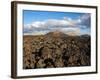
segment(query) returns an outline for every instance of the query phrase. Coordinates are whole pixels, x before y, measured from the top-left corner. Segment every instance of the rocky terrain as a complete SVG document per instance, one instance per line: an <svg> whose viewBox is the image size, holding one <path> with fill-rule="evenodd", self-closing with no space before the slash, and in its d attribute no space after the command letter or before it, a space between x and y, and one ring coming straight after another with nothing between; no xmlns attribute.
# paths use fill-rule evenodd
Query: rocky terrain
<svg viewBox="0 0 100 80"><path fill-rule="evenodd" d="M91 40L89 35L74 36L70 36L65 34L61 32L51 32L44 35L39 35L35 36L29 35L23 36L23 42L24 40L23 45L23 69L28 69L45 68L51 68L64 67L68 67L85 66L90 66L91 64L91 56L90 58L91 54L90 55L91 51L91 45L90 40Z"/></svg>

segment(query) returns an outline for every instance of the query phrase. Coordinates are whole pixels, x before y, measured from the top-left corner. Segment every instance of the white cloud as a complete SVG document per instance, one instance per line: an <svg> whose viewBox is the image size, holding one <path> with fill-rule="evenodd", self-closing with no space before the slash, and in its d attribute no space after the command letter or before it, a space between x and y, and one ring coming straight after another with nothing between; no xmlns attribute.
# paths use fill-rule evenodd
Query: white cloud
<svg viewBox="0 0 100 80"><path fill-rule="evenodd" d="M79 23L78 24L86 26L87 28L90 27L91 27L91 15L87 13L88 14L85 14L79 17L81 18L77 19L79 20Z"/></svg>
<svg viewBox="0 0 100 80"><path fill-rule="evenodd" d="M72 21L72 19L68 17L63 17L63 19L68 21Z"/></svg>
<svg viewBox="0 0 100 80"><path fill-rule="evenodd" d="M80 28L62 28L61 31L69 35L79 35L80 33Z"/></svg>
<svg viewBox="0 0 100 80"><path fill-rule="evenodd" d="M80 29L87 29L85 28L90 27L90 14L85 14L79 17L79 18L75 20L74 18L74 20L70 18L66 17L62 17L64 18L60 20L58 19L50 19L43 21L35 21L30 24L25 25L24 28L24 34L43 34L47 33L51 31L59 30L62 31L67 34L79 34L80 33Z"/></svg>
<svg viewBox="0 0 100 80"><path fill-rule="evenodd" d="M85 14L79 18L83 19L81 20L88 20L86 19L90 18L90 14Z"/></svg>
<svg viewBox="0 0 100 80"><path fill-rule="evenodd" d="M33 31L35 32L25 33L23 34L25 35L43 35L49 32L47 31Z"/></svg>
<svg viewBox="0 0 100 80"><path fill-rule="evenodd" d="M33 22L31 25L31 26L36 28L45 27L45 22L39 21L35 21L37 22Z"/></svg>
<svg viewBox="0 0 100 80"><path fill-rule="evenodd" d="M33 22L30 24L25 25L24 28L24 33L26 33L34 31L46 30L50 30L59 28L63 28L72 27L76 25L74 22L69 20L70 21L66 20L62 20L52 19L48 19L50 20L41 21L37 21Z"/></svg>
<svg viewBox="0 0 100 80"><path fill-rule="evenodd" d="M63 20L51 19L52 20L47 20L45 23L45 25L53 27L65 27L72 26L70 27L74 26L73 22L68 20Z"/></svg>

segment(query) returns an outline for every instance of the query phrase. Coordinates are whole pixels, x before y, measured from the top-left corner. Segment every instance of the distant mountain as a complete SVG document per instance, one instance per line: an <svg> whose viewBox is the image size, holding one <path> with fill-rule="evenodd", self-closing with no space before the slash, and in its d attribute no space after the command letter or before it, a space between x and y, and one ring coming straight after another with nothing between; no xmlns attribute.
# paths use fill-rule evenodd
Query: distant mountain
<svg viewBox="0 0 100 80"><path fill-rule="evenodd" d="M82 37L90 37L90 35L86 34L82 35L80 36Z"/></svg>
<svg viewBox="0 0 100 80"><path fill-rule="evenodd" d="M56 37L54 38L59 37L67 37L69 35L62 33L64 32L57 31L53 31L55 32L50 32L45 35L45 36L52 37Z"/></svg>

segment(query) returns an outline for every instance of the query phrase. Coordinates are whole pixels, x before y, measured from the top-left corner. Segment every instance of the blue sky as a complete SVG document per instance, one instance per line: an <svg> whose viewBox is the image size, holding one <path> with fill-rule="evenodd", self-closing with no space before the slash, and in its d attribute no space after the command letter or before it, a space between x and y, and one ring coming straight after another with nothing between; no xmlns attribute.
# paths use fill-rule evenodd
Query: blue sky
<svg viewBox="0 0 100 80"><path fill-rule="evenodd" d="M24 27L24 34L32 35L33 34L45 34L51 31L59 30L66 33L67 35L67 33L70 34L74 34L75 31L75 34L90 34L91 22L91 14L87 13L81 13L65 12L58 12L42 11L37 11L25 10L23 11Z"/></svg>
<svg viewBox="0 0 100 80"><path fill-rule="evenodd" d="M49 19L62 19L66 16L67 16L73 19L76 19L80 16L84 14L85 13L76 13L66 12L68 13L64 12L56 12L42 11L33 11L29 10L25 10L23 11L24 15L24 24L28 24L34 21L41 21Z"/></svg>

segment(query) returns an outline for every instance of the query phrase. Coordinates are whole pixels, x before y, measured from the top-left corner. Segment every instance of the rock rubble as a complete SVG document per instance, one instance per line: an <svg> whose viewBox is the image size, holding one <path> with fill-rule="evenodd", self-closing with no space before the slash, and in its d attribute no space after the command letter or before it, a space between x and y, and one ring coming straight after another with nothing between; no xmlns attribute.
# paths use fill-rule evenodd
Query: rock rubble
<svg viewBox="0 0 100 80"><path fill-rule="evenodd" d="M23 43L23 69L28 69L45 68L50 68L65 67L88 66L92 65L91 64L91 42L90 37L89 35L73 36L66 35L62 33L59 33L61 32L55 34L55 33L52 32L45 35L31 36L24 36L23 38L24 42Z"/></svg>

